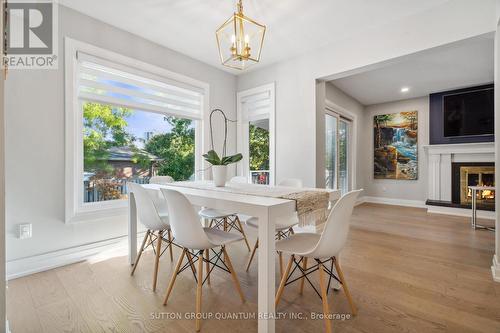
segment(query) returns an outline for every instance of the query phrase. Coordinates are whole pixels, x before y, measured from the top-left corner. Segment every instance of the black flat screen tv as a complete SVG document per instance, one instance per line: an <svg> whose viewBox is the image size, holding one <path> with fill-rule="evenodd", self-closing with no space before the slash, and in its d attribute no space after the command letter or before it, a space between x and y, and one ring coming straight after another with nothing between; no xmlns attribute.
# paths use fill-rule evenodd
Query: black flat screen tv
<svg viewBox="0 0 500 333"><path fill-rule="evenodd" d="M487 135L494 134L494 87L490 87L482 89L474 90L461 93L443 95L443 113L444 137L461 137Z"/></svg>

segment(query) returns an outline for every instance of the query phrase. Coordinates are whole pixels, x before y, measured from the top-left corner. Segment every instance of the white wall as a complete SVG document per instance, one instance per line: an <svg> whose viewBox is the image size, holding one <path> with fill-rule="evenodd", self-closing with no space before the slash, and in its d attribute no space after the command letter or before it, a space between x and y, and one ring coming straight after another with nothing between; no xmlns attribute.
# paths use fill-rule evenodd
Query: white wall
<svg viewBox="0 0 500 333"><path fill-rule="evenodd" d="M364 142L360 147L360 152L363 157L360 162L365 166L363 183L365 191L363 195L374 197L382 197L406 200L418 201L423 205L427 198L427 157L423 146L429 144L429 96L419 98L367 106L365 109L365 119L362 130L367 136ZM374 157L374 148L373 121L374 115L397 113L404 111L418 111L418 180L398 180L374 179L373 173Z"/></svg>
<svg viewBox="0 0 500 333"><path fill-rule="evenodd" d="M326 77L333 79L348 75L367 67L376 67L382 62L387 62L399 57L467 38L490 32L496 30L495 11L495 0L476 1L456 0L447 2L431 9L376 29L353 36L346 40L314 50L301 56L238 76L238 91L248 89L274 81L276 85L276 155L277 159L276 172L277 181L288 176L302 178L307 186L314 186L316 181L316 107L315 103L316 87L316 79Z"/></svg>
<svg viewBox="0 0 500 333"><path fill-rule="evenodd" d="M52 251L127 235L127 217L123 216L73 224L64 224L64 89L63 36L86 42L206 82L210 84L210 106L223 108L232 119L236 119L235 104L235 77L227 73L118 29L62 6L59 11L59 70L40 70L10 71L6 86L6 159L7 261ZM33 238L22 240L16 238L16 228L18 223L33 223ZM235 151L235 127L230 132L230 152ZM205 148L208 148L208 131L205 131Z"/></svg>

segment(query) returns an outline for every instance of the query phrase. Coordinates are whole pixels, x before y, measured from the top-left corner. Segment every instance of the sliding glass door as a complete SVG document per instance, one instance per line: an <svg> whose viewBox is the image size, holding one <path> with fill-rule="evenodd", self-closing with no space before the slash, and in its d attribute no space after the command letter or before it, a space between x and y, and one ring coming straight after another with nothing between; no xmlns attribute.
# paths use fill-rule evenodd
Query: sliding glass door
<svg viewBox="0 0 500 333"><path fill-rule="evenodd" d="M328 110L325 116L326 145L325 158L325 182L326 188L335 189L339 189L343 194L347 192L351 189L350 174L350 142L352 122L336 113Z"/></svg>

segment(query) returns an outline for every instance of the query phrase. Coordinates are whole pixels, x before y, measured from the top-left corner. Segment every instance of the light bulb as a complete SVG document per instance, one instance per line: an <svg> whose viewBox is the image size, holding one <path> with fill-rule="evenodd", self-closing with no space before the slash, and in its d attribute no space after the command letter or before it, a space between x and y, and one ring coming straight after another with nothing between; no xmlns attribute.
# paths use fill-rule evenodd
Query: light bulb
<svg viewBox="0 0 500 333"><path fill-rule="evenodd" d="M233 43L233 45L236 41L236 36L233 34L231 37L231 43Z"/></svg>
<svg viewBox="0 0 500 333"><path fill-rule="evenodd" d="M246 37L244 39L246 44L250 43L249 42L249 38L250 39L248 34L244 36Z"/></svg>

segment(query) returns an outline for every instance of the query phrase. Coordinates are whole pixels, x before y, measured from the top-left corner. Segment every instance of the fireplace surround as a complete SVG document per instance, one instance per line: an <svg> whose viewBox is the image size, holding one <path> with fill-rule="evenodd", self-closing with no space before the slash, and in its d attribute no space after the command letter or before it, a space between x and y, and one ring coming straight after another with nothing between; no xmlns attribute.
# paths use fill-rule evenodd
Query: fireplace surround
<svg viewBox="0 0 500 333"><path fill-rule="evenodd" d="M463 208L470 208L472 203L472 192L467 186L495 186L495 165L491 162L452 162L452 203ZM477 196L477 208L484 210L494 210L495 204L495 191L485 190L487 191L478 191Z"/></svg>
<svg viewBox="0 0 500 333"><path fill-rule="evenodd" d="M453 166L461 164L465 166L469 166L490 167L494 165L495 157L495 150L493 142L489 143L469 143L455 144L433 145L427 145L423 147L426 153L428 175L427 198L426 204L428 212L470 216L470 204L462 204L459 199L453 196L454 191L452 182L458 182L453 180L455 172ZM491 219L494 218L493 206L489 204L478 208L479 217ZM485 174L489 177L486 171L481 176ZM475 170L471 169L473 175Z"/></svg>

